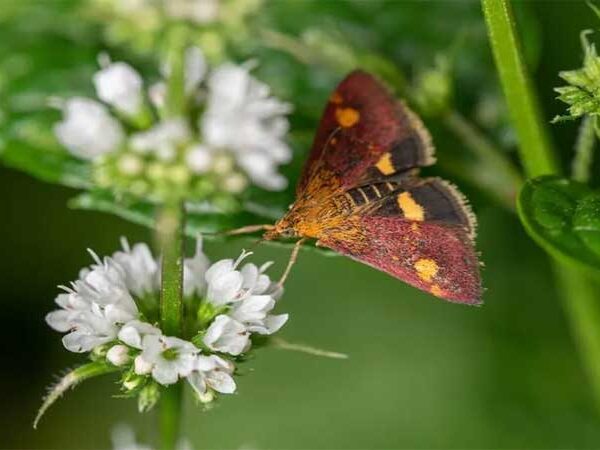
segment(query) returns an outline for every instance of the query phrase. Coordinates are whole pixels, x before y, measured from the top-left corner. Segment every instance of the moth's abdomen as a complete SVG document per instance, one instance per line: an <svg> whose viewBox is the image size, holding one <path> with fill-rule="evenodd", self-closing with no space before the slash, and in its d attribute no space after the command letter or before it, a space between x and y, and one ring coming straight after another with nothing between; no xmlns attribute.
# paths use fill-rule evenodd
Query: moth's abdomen
<svg viewBox="0 0 600 450"><path fill-rule="evenodd" d="M386 196L397 188L398 184L392 181L388 182L375 183L370 185L362 186L348 190L345 195L352 203L353 206L360 206L377 201Z"/></svg>

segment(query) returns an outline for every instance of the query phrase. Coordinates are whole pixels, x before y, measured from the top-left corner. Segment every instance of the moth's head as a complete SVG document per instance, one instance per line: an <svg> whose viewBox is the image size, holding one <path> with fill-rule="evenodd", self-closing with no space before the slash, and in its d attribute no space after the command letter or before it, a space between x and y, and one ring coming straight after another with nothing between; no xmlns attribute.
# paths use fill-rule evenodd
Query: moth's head
<svg viewBox="0 0 600 450"><path fill-rule="evenodd" d="M265 240L273 240L279 238L293 238L298 236L297 232L291 221L286 217L284 217L277 222L272 229L266 231L263 236Z"/></svg>

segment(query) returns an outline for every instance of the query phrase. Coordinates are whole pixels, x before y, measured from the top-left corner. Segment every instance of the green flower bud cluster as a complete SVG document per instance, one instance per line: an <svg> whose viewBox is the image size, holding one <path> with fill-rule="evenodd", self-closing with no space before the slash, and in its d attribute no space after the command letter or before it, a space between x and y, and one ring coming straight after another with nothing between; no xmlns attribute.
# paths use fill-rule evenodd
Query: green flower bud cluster
<svg viewBox="0 0 600 450"><path fill-rule="evenodd" d="M186 198L196 201L209 201L218 208L226 211L235 208L237 204L236 195L242 192L248 185L248 179L241 171L237 170L233 157L225 153L215 155L205 173L199 175L193 171L186 159L190 152L190 145L178 145L171 157L165 159L158 157L153 153L141 153L128 149L106 154L93 162L92 173L94 181L99 187L113 190L118 193L129 194L141 198L148 198L157 202L172 198Z"/></svg>
<svg viewBox="0 0 600 450"><path fill-rule="evenodd" d="M557 98L568 105L568 115L555 118L554 121L575 119L585 115L600 115L600 58L598 57L595 45L588 42L586 37L591 31L586 31L582 33L582 42L585 53L583 67L579 69L559 72L559 76L569 84L554 89L559 95Z"/></svg>

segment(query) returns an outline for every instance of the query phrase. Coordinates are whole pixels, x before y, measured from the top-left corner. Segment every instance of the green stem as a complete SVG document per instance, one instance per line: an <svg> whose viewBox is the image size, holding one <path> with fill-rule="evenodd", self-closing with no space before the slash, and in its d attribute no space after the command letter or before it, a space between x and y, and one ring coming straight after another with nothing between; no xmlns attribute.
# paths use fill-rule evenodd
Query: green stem
<svg viewBox="0 0 600 450"><path fill-rule="evenodd" d="M536 96L528 77L521 52L521 46L517 33L509 0L481 0L497 68L513 123L518 135L520 156L529 177L559 173L559 167L548 137L548 132L541 117ZM579 352L591 383L597 406L600 410L600 310L597 300L599 289L598 284L577 268L554 260L554 267L557 274L564 307L577 341Z"/></svg>
<svg viewBox="0 0 600 450"><path fill-rule="evenodd" d="M181 334L183 305L182 301L183 267L183 238L184 214L182 206L178 201L164 207L158 219L158 232L162 253L160 311L161 328L164 334L172 336L177 336Z"/></svg>
<svg viewBox="0 0 600 450"><path fill-rule="evenodd" d="M596 135L595 125L596 119L595 117L585 116L582 121L579 130L579 132L575 146L575 155L572 164L572 178L577 181L584 183L588 183L590 179L590 174L593 157Z"/></svg>
<svg viewBox="0 0 600 450"><path fill-rule="evenodd" d="M165 109L165 115L168 117L179 117L184 114L186 107L185 84L185 50L187 42L186 31L184 28L176 27L170 33L168 46L167 61L169 69L169 76L167 82L167 91Z"/></svg>
<svg viewBox="0 0 600 450"><path fill-rule="evenodd" d="M539 106L526 70L521 50L521 45L517 35L512 8L509 0L481 0L487 25L490 42L513 124L515 128L520 144L519 149L522 162L528 175L532 177L560 172L556 157L552 150L548 133L541 116Z"/></svg>
<svg viewBox="0 0 600 450"><path fill-rule="evenodd" d="M598 283L589 278L578 269L570 265L556 263L555 270L559 279L565 306L566 313L569 319L572 332L576 341L577 346L582 357L582 363L586 372L592 383L592 388L597 407L600 408L600 309L597 298L599 290Z"/></svg>
<svg viewBox="0 0 600 450"><path fill-rule="evenodd" d="M183 244L184 210L180 202L174 202L164 206L158 220L157 228L162 252L160 309L161 328L165 335L174 336L180 336L182 331L183 295ZM164 389L161 396L160 417L161 450L175 450L179 437L182 408L182 395L181 386L179 383Z"/></svg>
<svg viewBox="0 0 600 450"><path fill-rule="evenodd" d="M160 414L160 429L161 439L160 446L161 450L175 450L180 439L182 412L183 386L180 382L164 389L161 395Z"/></svg>
<svg viewBox="0 0 600 450"><path fill-rule="evenodd" d="M516 194L523 182L522 178L519 172L503 153L484 135L458 111L451 110L442 117L443 124L464 143L476 157L475 167L471 175L476 184L491 193L501 204L509 209L514 210Z"/></svg>

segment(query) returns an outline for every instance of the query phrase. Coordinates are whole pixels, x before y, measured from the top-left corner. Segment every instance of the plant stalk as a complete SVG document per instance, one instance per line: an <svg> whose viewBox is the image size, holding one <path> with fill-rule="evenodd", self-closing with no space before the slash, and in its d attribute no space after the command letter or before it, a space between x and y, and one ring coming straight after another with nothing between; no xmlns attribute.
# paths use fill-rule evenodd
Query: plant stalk
<svg viewBox="0 0 600 450"><path fill-rule="evenodd" d="M517 132L520 156L528 177L535 177L546 174L560 174L560 169L548 136L548 130L541 115L536 95L528 76L521 50L521 45L517 33L510 0L481 0L489 35L491 46L513 124ZM576 267L554 260L554 266L558 281L564 308L576 340L581 357L593 390L596 406L600 412L600 306L597 299L600 288L597 283Z"/></svg>
<svg viewBox="0 0 600 450"><path fill-rule="evenodd" d="M560 170L556 156L552 149L548 132L541 115L539 105L526 69L521 49L521 44L517 33L511 4L509 0L482 0L482 4L487 26L489 38L510 114L520 144L519 149L522 162L528 176L533 177L548 174L558 174Z"/></svg>
<svg viewBox="0 0 600 450"><path fill-rule="evenodd" d="M160 446L161 450L176 450L180 437L182 417L183 387L182 383L177 383L164 389L161 395L160 406Z"/></svg>
<svg viewBox="0 0 600 450"><path fill-rule="evenodd" d="M164 334L178 337L181 333L183 306L182 298L183 292L183 240L184 212L181 203L175 202L164 206L158 220L158 229L160 245L162 252L160 306L160 313L161 327Z"/></svg>
<svg viewBox="0 0 600 450"><path fill-rule="evenodd" d="M160 246L162 250L161 276L160 313L161 328L164 334L170 336L181 336L183 308L183 244L184 208L180 202L173 202L165 205L159 217L157 226ZM182 388L179 383L162 390L160 406L160 422L161 450L175 450L180 434L182 410Z"/></svg>
<svg viewBox="0 0 600 450"><path fill-rule="evenodd" d="M582 183L588 183L590 179L590 174L593 158L596 136L596 117L585 116L581 123L575 146L575 155L572 164L572 177L573 179Z"/></svg>

